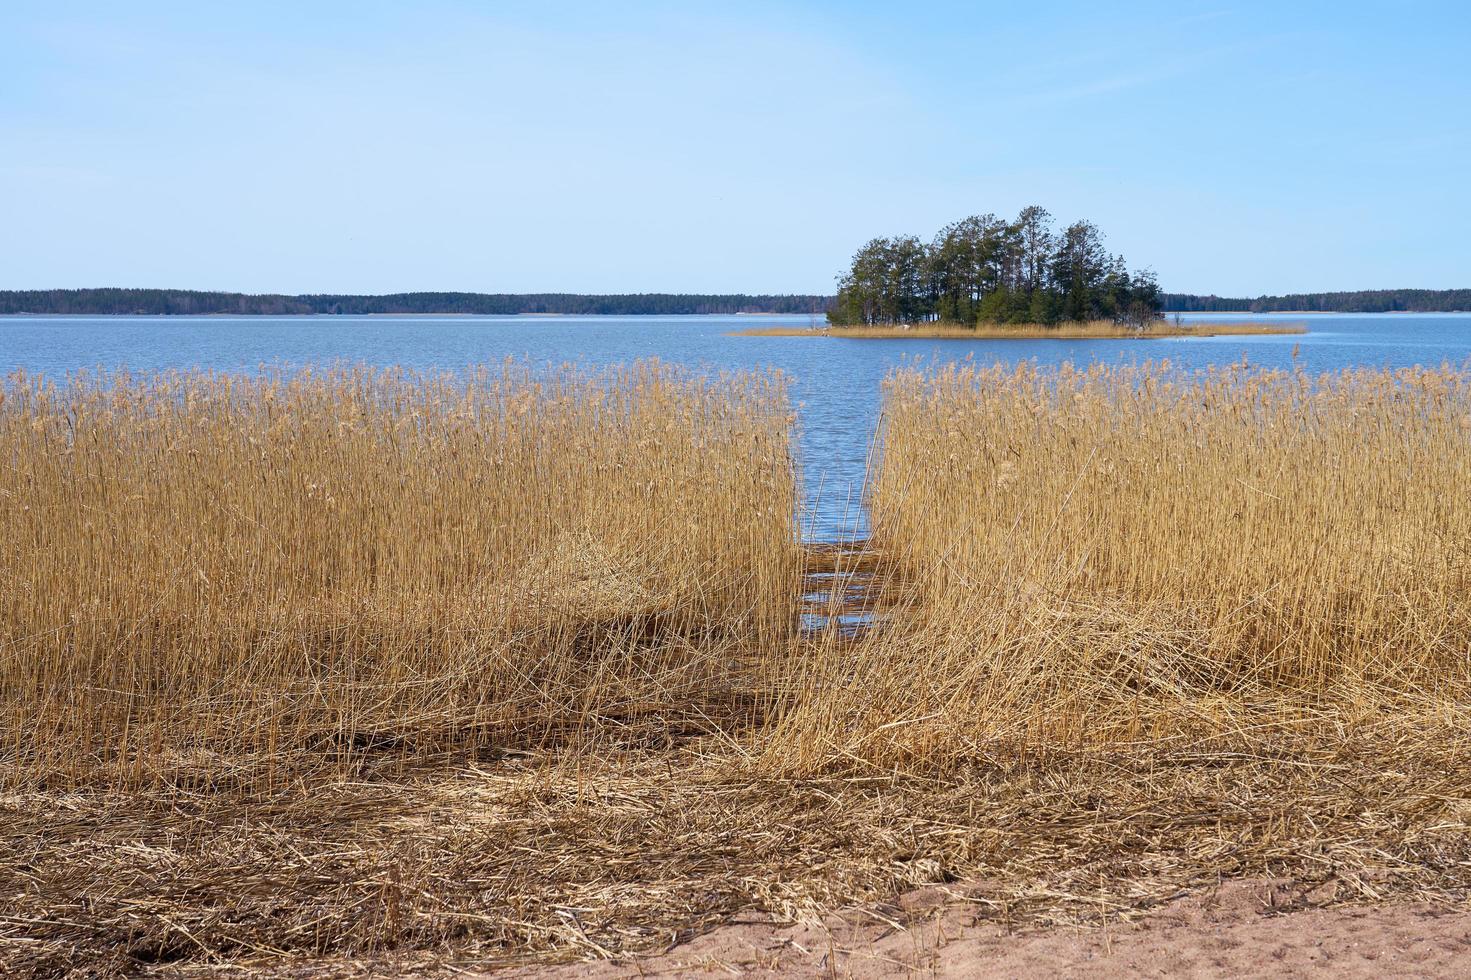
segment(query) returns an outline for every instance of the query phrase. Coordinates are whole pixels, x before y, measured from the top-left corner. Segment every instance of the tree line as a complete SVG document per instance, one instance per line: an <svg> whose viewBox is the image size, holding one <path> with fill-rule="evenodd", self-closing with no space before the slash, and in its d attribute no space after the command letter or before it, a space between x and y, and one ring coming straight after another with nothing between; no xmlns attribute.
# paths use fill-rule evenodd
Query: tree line
<svg viewBox="0 0 1471 980"><path fill-rule="evenodd" d="M1065 244L1050 257L1029 255L1024 239L1018 255L1005 256L994 217L981 215L950 226L928 247L914 238L876 239L863 247L839 285L850 290L837 296L744 294L492 294L453 292L362 295L313 294L293 295L122 288L0 291L0 314L157 315L224 314L249 315L402 314L730 315L740 313L815 315L832 311L832 322L840 324L903 322L936 319L957 322L1055 322L1061 319L1129 319L1161 310L1168 312L1316 312L1335 313L1471 311L1471 289L1431 290L1411 289L1310 293L1242 298L1159 292L1151 274L1130 275L1117 256L1102 262L1101 237L1089 222L1076 223L1058 237ZM1040 290L1029 285L1040 279L1049 284Z"/></svg>
<svg viewBox="0 0 1471 980"><path fill-rule="evenodd" d="M1158 315L1160 292L1152 271L1130 272L1121 256L1108 253L1099 227L1086 220L1075 222L1058 232L1047 210L1031 205L1010 222L989 214L969 217L944 227L929 244L911 236L872 239L857 252L848 271L839 277L837 294L828 318L835 325L885 324L935 320L958 323L1051 323L1104 319L1142 324Z"/></svg>
<svg viewBox="0 0 1471 980"><path fill-rule="evenodd" d="M814 295L716 294L491 294L456 292L423 292L380 295L343 295L321 294L285 295L155 289L97 288L17 291L0 291L0 314L169 315L227 314L248 315L460 314L483 315L550 314L587 315L685 315L755 313L820 314L828 310L832 297Z"/></svg>
<svg viewBox="0 0 1471 980"><path fill-rule="evenodd" d="M1471 289L1428 290L1424 289L1389 289L1295 294L1249 298L1232 298L1207 295L1168 293L1162 295L1163 309L1170 312L1313 312L1338 313L1423 312L1454 312L1471 311Z"/></svg>

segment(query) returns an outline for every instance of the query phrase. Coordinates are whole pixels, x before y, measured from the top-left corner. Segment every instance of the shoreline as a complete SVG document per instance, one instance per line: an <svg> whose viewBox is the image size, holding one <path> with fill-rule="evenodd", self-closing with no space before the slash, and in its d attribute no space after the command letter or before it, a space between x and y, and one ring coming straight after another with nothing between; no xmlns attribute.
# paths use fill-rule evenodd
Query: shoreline
<svg viewBox="0 0 1471 980"><path fill-rule="evenodd" d="M211 319L322 319L413 318L547 319L551 318L574 319L664 318L705 319L745 317L806 317L810 315L771 312L705 313L543 313L537 312L503 313L433 312L314 313L263 313L215 311L198 313L137 312L131 313L80 313L22 312L0 313L0 320L13 319Z"/></svg>
<svg viewBox="0 0 1471 980"><path fill-rule="evenodd" d="M457 318L534 319L558 318L573 319L628 318L699 318L774 317L795 318L812 316L807 313L788 313L769 311L744 311L732 313L573 313L553 312L475 313L455 311L434 312L310 313L275 313L220 311L193 313L148 312L109 313L19 311L0 313L0 320L76 318L81 319L188 319L192 318L251 319ZM1354 311L1289 310L1256 312L1244 310L1210 311L1210 315L1264 317L1458 316L1471 315L1471 310L1444 310L1422 311L1408 310ZM1165 311L1167 316L1179 314L1190 316L1201 315L1201 311ZM957 326L954 329L970 331L969 327ZM809 328L801 328L804 334L814 332ZM825 332L829 327L819 327L816 332Z"/></svg>
<svg viewBox="0 0 1471 980"><path fill-rule="evenodd" d="M1049 325L1039 324L993 325L974 327L952 324L801 328L797 327L756 328L730 332L726 336L747 337L822 337L857 340L900 339L991 340L1039 340L1206 338L1220 336L1299 335L1308 333L1307 327L1299 323L1272 323L1262 322L1173 324L1161 321L1141 329L1108 322Z"/></svg>
<svg viewBox="0 0 1471 980"><path fill-rule="evenodd" d="M732 975L757 977L824 974L879 979L924 974L1002 978L1084 973L1105 978L1122 978L1157 971L1235 975L1296 974L1333 964L1343 976L1375 976L1398 972L1430 977L1458 977L1471 925L1471 913L1455 903L1402 897L1374 902L1341 900L1336 884L1260 875L1193 884L1163 901L1125 915L1112 910L1087 921L1014 924L985 879L930 886L793 920L756 912L736 916L657 953L604 960L590 955L572 961L511 964L502 972L473 972L471 977L552 978L679 977L722 966ZM408 977L408 963L389 974Z"/></svg>

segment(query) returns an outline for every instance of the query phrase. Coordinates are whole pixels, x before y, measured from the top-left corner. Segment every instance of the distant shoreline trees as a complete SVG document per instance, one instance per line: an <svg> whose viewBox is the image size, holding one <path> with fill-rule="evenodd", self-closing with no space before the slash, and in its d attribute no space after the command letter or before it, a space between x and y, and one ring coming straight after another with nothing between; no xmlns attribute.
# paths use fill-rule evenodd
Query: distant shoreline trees
<svg viewBox="0 0 1471 980"><path fill-rule="evenodd" d="M998 262L986 238L997 233L984 216L957 222L928 246L915 239L877 239L867 244L842 282L848 282L863 257L865 281L874 285L857 314L841 323L895 323L935 319L960 323L1033 321L1054 322L1047 318L1060 308L1063 320L1109 318L1100 297L1115 311L1125 309L1120 300L1149 299L1152 275L1131 276L1121 267L1104 269L1101 291L1088 292L1090 277L1097 285L1102 253L1098 238L1074 225L1062 234L1061 261L1051 264L1052 294L996 289L1014 263ZM751 313L816 316L855 301L855 296L736 294L489 294L454 292L375 295L280 295L158 289L96 288L92 289L0 290L0 315L272 315L456 314L475 315L550 314L581 315L725 315ZM1161 312L1229 312L1418 313L1471 311L1471 289L1404 289L1314 293L1239 298L1158 292ZM1146 286L1135 295L1135 285L1143 279Z"/></svg>
<svg viewBox="0 0 1471 980"><path fill-rule="evenodd" d="M1050 213L1033 205L1009 222L990 214L972 216L944 227L928 245L911 236L872 239L857 252L848 271L838 278L838 293L827 318L835 326L885 324L934 320L958 323L1052 323L1104 319L1142 324L1160 313L1160 291L1152 271L1130 273L1122 257L1108 253L1097 225L1078 220L1059 233L1054 230Z"/></svg>
<svg viewBox="0 0 1471 980"><path fill-rule="evenodd" d="M233 315L416 314L514 315L521 314L612 315L682 315L760 313L815 315L825 313L832 298L815 295L683 294L492 294L453 292L427 292L380 295L278 295L160 289L96 288L17 291L0 291L0 314L118 315L123 314L166 315L229 314Z"/></svg>
<svg viewBox="0 0 1471 980"><path fill-rule="evenodd" d="M1167 293L1162 295L1163 310L1167 312L1288 312L1367 313L1402 312L1418 313L1471 311L1471 289L1428 290L1424 289L1387 289L1374 290L1293 294L1250 298L1235 298L1206 295Z"/></svg>

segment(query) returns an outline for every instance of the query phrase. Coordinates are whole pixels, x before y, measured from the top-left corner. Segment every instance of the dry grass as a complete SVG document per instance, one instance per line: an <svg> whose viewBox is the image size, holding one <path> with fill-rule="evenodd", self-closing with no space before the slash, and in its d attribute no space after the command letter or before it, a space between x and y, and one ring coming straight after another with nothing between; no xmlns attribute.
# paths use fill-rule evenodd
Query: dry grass
<svg viewBox="0 0 1471 980"><path fill-rule="evenodd" d="M614 375L484 376L465 415L457 382L362 373L245 384L198 378L109 382L49 394L12 382L0 411L4 488L6 794L0 796L0 970L15 974L326 975L651 953L753 907L791 918L853 901L881 904L913 885L968 879L975 915L1012 925L1124 918L1225 876L1294 878L1304 904L1412 898L1464 905L1471 880L1471 504L1471 374L1449 370L1308 375L1246 370L946 368L891 377L872 497L876 548L858 557L829 548L806 565L875 574L880 627L858 637L792 632L800 600L785 403L778 384L749 376L708 381L647 364ZM357 505L340 524L307 483Z"/></svg>
<svg viewBox="0 0 1471 980"><path fill-rule="evenodd" d="M793 629L792 597L799 577L786 401L780 379L745 375L706 379L648 362L593 375L566 368L541 377L512 366L463 378L361 370L248 379L194 375L82 379L62 388L18 377L5 386L0 412L0 744L9 760L3 779L134 784L176 777L272 784L324 765L347 773L364 754L479 753L593 736L603 728L635 725L644 715L752 713L750 684L730 688L731 664L782 645Z"/></svg>
<svg viewBox="0 0 1471 980"><path fill-rule="evenodd" d="M1452 749L1404 731L1398 738L1345 740L1334 750L1282 745L1273 756L1177 749L1120 753L1119 758L1060 757L954 769L947 779L821 777L797 780L753 776L718 745L624 757L504 764L406 782L356 781L244 801L152 791L116 796L54 794L0 798L0 965L17 977L159 972L172 976L382 976L417 967L619 957L660 952L696 933L754 908L791 919L853 902L874 903L879 916L903 922L893 895L917 885L965 880L975 916L1009 926L1093 922L1138 916L1186 889L1208 889L1224 877L1272 876L1297 881L1301 906L1410 897L1445 905L1464 901L1471 863L1471 806Z"/></svg>
<svg viewBox="0 0 1471 980"><path fill-rule="evenodd" d="M790 750L777 757L798 769L834 757L930 772L955 760L1148 744L1202 744L1254 751L1288 733L1337 737L1388 718L1423 719L1448 740L1471 716L1471 498L1471 376L1454 370L1352 371L1321 376L1235 367L1190 374L1161 366L1044 369L951 365L929 374L906 368L889 380L883 427L884 452L871 490L875 544L902 573L907 594L886 613L882 640L837 657L809 677L820 696L785 721Z"/></svg>
<svg viewBox="0 0 1471 980"><path fill-rule="evenodd" d="M976 326L942 323L805 328L791 327L758 328L734 332L731 336L784 337L832 337L848 339L942 339L978 340L1013 339L1153 339L1173 337L1198 337L1302 334L1307 332L1305 325L1293 323L1234 322L1230 323L1174 323L1163 320L1154 321L1140 328L1105 320L1078 323L1048 324L983 324Z"/></svg>

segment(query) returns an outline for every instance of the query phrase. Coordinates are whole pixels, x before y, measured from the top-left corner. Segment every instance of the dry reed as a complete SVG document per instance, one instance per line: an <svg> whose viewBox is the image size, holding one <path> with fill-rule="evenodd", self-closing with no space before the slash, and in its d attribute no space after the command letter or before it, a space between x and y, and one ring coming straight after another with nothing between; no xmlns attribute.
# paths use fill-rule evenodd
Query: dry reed
<svg viewBox="0 0 1471 980"><path fill-rule="evenodd" d="M1208 891L1226 876L1289 879L1296 907L1409 898L1445 906L1464 901L1471 878L1471 809L1454 750L1405 730L1398 739L1346 740L1336 749L1265 757L1180 746L1169 752L1130 752L1111 759L1016 760L952 771L946 780L900 778L755 778L726 747L547 762L529 759L461 769L436 780L348 782L254 800L173 793L0 795L0 969L8 976L108 975L378 977L429 974L436 965L469 967L542 960L623 959L658 953L729 918L763 912L787 921L859 901L903 925L895 895L918 886L946 882L975 917L1011 928L1133 919L1187 890Z"/></svg>
<svg viewBox="0 0 1471 980"><path fill-rule="evenodd" d="M798 570L786 401L780 377L745 375L703 378L654 362L594 373L568 368L540 374L512 365L455 376L358 369L247 378L193 374L80 378L61 388L39 379L11 378L0 411L0 741L5 779L274 782L321 766L340 773L368 756L502 751L655 719L661 724L758 707L728 680L740 658L781 644L791 632Z"/></svg>
<svg viewBox="0 0 1471 980"><path fill-rule="evenodd" d="M887 382L881 461L871 489L875 545L902 574L905 595L887 610L880 638L832 658L809 682L824 694L786 720L784 765L799 767L825 758L925 769L1016 752L1103 749L1198 740L1253 749L1309 731L1335 738L1355 727L1426 718L1445 736L1471 717L1471 460L1471 374L1455 370L1349 371L1319 376L1238 366L1190 374L1164 365L1049 369L951 365L934 370L902 369Z"/></svg>
<svg viewBox="0 0 1471 980"><path fill-rule="evenodd" d="M862 635L792 633L800 604L786 410L779 382L746 376L706 381L654 364L603 375L491 373L474 382L365 372L246 381L192 377L82 384L58 392L17 379L0 407L7 777L15 788L0 795L0 971L18 974L348 975L656 952L747 909L789 918L951 881L977 917L1011 925L1118 919L1233 875L1290 878L1301 905L1409 897L1464 904L1471 884L1471 738L1467 734L1471 588L1471 375L1453 370L1339 373L949 367L891 377L873 486L874 551L826 550L808 566L872 572L879 627ZM268 759L293 778L260 778Z"/></svg>

